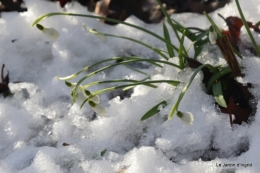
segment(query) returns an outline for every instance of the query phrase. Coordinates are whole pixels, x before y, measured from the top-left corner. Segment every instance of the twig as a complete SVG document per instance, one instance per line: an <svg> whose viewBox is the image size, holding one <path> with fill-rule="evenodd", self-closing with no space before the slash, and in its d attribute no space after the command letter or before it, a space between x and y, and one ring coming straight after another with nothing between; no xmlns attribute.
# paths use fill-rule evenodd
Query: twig
<svg viewBox="0 0 260 173"><path fill-rule="evenodd" d="M5 64L2 65L1 73L1 77L2 85L6 84L5 83L4 76L4 70Z"/></svg>

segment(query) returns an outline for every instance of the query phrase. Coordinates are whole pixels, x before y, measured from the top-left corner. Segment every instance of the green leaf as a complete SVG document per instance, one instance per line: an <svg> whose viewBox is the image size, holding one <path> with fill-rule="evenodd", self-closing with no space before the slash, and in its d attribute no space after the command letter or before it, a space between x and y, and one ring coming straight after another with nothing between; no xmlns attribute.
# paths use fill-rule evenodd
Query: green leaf
<svg viewBox="0 0 260 173"><path fill-rule="evenodd" d="M192 27L186 27L186 29L193 30L200 32L203 32L207 30L200 29L202 28Z"/></svg>
<svg viewBox="0 0 260 173"><path fill-rule="evenodd" d="M217 103L221 106L225 108L227 108L227 105L224 99L223 95L221 82L218 82L212 85L213 95Z"/></svg>
<svg viewBox="0 0 260 173"><path fill-rule="evenodd" d="M147 112L142 116L141 121L145 120L151 117L161 111L157 109L160 108L158 107L162 105L164 108L167 104L167 103L165 100L156 105Z"/></svg>
<svg viewBox="0 0 260 173"><path fill-rule="evenodd" d="M255 26L260 26L260 21L256 23Z"/></svg>
<svg viewBox="0 0 260 173"><path fill-rule="evenodd" d="M133 24L118 20L111 18L109 18L98 16L83 14L67 13L65 12L55 12L51 13L48 13L41 16L36 19L35 20L32 24L33 27L35 25L44 19L48 18L48 17L61 15L64 16L70 16L85 17L95 19L99 19L108 21L116 23L121 24L137 29L146 33L153 36L154 37L164 42L167 42L173 49L177 50L177 47L176 47L162 37L155 33L145 28L139 27L141 26L133 25Z"/></svg>
<svg viewBox="0 0 260 173"><path fill-rule="evenodd" d="M150 76L150 74L144 72L135 68L125 65L124 64L125 67L134 71L145 75Z"/></svg>
<svg viewBox="0 0 260 173"><path fill-rule="evenodd" d="M225 67L225 68L220 71L219 71L215 73L214 74L209 80L207 84L207 92L209 92L211 88L211 87L215 81L219 79L221 77L229 73L231 73L231 71L230 67Z"/></svg>
<svg viewBox="0 0 260 173"><path fill-rule="evenodd" d="M167 60L169 59L163 52L163 50L161 50L150 45L140 41L140 40L135 39L128 37L118 35L114 35L105 33L98 32L97 30L87 27L84 23L83 26L88 32L89 32L96 35L98 38L104 41L106 41L106 37L112 37L116 38L125 39L136 43L144 46L154 51L160 55L165 59ZM166 43L170 48L172 44Z"/></svg>
<svg viewBox="0 0 260 173"><path fill-rule="evenodd" d="M129 86L124 88L121 90L125 91L135 87L136 86ZM150 76L147 77L139 81L147 81L145 80L150 79Z"/></svg>
<svg viewBox="0 0 260 173"><path fill-rule="evenodd" d="M211 24L211 25L216 33L217 33L218 37L221 37L223 34L219 28L208 14L204 11L203 13L207 18Z"/></svg>
<svg viewBox="0 0 260 173"><path fill-rule="evenodd" d="M104 150L100 153L101 157L104 156L104 155L107 151L107 149Z"/></svg>
<svg viewBox="0 0 260 173"><path fill-rule="evenodd" d="M204 45L208 43L208 39L206 38L207 39L203 39L204 37L208 35L208 30L206 30L204 31L199 34L194 36L195 40L193 40L191 45L190 46L187 50L187 51L192 47L194 47L194 59L196 59L200 53Z"/></svg>
<svg viewBox="0 0 260 173"><path fill-rule="evenodd" d="M183 34L179 42L180 43L179 50L178 55L179 53L178 57L179 59L179 63L182 68L184 68L184 59L183 52L185 49L184 44L183 46L185 35L186 29L185 31L184 29ZM187 55L186 56L187 58Z"/></svg>
<svg viewBox="0 0 260 173"><path fill-rule="evenodd" d="M164 22L163 24L164 38L171 43L171 41L169 33L166 25L165 24ZM168 53L171 58L175 56L174 53L173 49L172 48L169 44L166 43L166 48L167 46Z"/></svg>
<svg viewBox="0 0 260 173"><path fill-rule="evenodd" d="M197 57L200 53L202 49L203 45L205 45L208 41L207 39L203 39L203 38L206 34L207 36L208 30L204 30L197 28L190 28L188 27L186 28L179 23L173 19L171 19L171 22L170 22L173 29L175 30L183 33L184 29L185 31L185 36L193 42L190 47L187 51L193 46L195 51L194 58L196 59ZM191 32L191 30L195 30L199 32L200 34L195 33ZM184 50L184 55L187 56L189 56L188 55L185 49ZM178 39L180 43L180 38L178 38Z"/></svg>
<svg viewBox="0 0 260 173"><path fill-rule="evenodd" d="M171 85L176 86L181 82L178 81L167 81L169 82L165 81L167 83Z"/></svg>
<svg viewBox="0 0 260 173"><path fill-rule="evenodd" d="M248 34L251 40L251 42L252 42L256 52L259 58L260 56L260 49L257 44L251 32L247 22L245 18L241 8L238 0L235 0L236 5L240 15L241 19Z"/></svg>

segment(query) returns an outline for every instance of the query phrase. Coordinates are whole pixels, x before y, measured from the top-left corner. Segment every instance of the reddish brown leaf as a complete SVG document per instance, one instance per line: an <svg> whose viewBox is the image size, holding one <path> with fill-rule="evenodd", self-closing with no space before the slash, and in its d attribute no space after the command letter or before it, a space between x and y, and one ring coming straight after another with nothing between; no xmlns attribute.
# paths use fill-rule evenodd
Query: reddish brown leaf
<svg viewBox="0 0 260 173"><path fill-rule="evenodd" d="M222 32L229 37L231 44L237 51L239 51L238 44L240 40L240 35L241 27L243 26L243 22L242 22L241 18L234 16L232 16L225 18L220 14L218 14L220 17L224 19L228 27L228 30L223 30ZM260 33L260 30L258 26L252 24L252 22L248 22L247 20L247 23L249 27L254 29L254 31Z"/></svg>
<svg viewBox="0 0 260 173"><path fill-rule="evenodd" d="M68 1L69 0L59 0L60 6L63 8L66 4Z"/></svg>
<svg viewBox="0 0 260 173"><path fill-rule="evenodd" d="M237 103L235 103L233 98L231 97L230 96L229 101L227 108L221 108L221 112L224 113L229 114L230 118L230 123L232 128L232 124L235 123L240 124L244 121L245 122L247 122L248 118L250 115L252 111L250 108L243 108ZM235 119L233 122L232 119L232 113L235 117Z"/></svg>

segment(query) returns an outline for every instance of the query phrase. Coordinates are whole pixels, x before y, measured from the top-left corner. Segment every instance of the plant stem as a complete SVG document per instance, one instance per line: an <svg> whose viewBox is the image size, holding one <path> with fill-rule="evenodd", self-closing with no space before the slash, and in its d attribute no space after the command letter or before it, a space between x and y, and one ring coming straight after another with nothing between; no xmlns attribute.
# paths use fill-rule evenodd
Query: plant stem
<svg viewBox="0 0 260 173"><path fill-rule="evenodd" d="M36 25L38 23L42 20L48 17L62 15L82 17L92 18L104 20L122 24L129 26L133 28L135 28L153 36L166 43L174 49L179 49L176 47L168 41L162 37L144 28L129 23L114 19L110 18L103 17L99 16L90 15L82 14L71 13L61 12L51 12L53 13L48 13L41 16L36 19L32 24L32 26Z"/></svg>
<svg viewBox="0 0 260 173"><path fill-rule="evenodd" d="M82 89L85 89L91 86L100 84L109 83L125 82L130 82L135 83L139 82L139 83L144 81L133 80L125 79L114 79L116 80L112 80L98 81L89 83L83 86L82 85ZM153 85L149 83L147 84L148 83L144 83L144 85L154 88L158 88L157 87L156 85Z"/></svg>
<svg viewBox="0 0 260 173"><path fill-rule="evenodd" d="M178 100L177 101L172 108L169 114L168 119L168 120L172 119L173 116L175 112L178 108L181 101L187 90L195 77L199 71L205 67L207 67L211 69L214 68L214 67L209 64L206 64L202 65L195 70L190 79L183 89L179 96Z"/></svg>
<svg viewBox="0 0 260 173"><path fill-rule="evenodd" d="M2 65L1 73L1 77L2 85L6 84L5 83L4 76L4 70L5 64Z"/></svg>
<svg viewBox="0 0 260 173"><path fill-rule="evenodd" d="M239 0L235 0L236 4L237 7L242 21L244 25L251 40L253 44L255 49L258 56L259 58L260 56L260 50L250 30L246 20L243 14L242 10L238 1Z"/></svg>
<svg viewBox="0 0 260 173"><path fill-rule="evenodd" d="M131 60L123 61L116 64L113 64L102 68L91 73L80 79L78 83L76 84L75 89L72 95L73 97L72 101L73 101L74 104L76 101L76 97L77 89L84 80L100 72L113 67L115 66L119 66L120 65L134 62L138 62L140 61L153 63L155 62L167 64L177 68L181 69L181 67L173 63L166 61L160 60L144 59L133 59Z"/></svg>
<svg viewBox="0 0 260 173"><path fill-rule="evenodd" d="M155 83L163 83L163 82L171 84L176 86L180 83L179 81L167 80L156 80L152 81L142 81L130 84L123 85L114 87L107 88L100 90L97 91L92 93L91 97L88 98L84 100L84 101L81 105L81 107L83 107L85 103L91 99L93 97L102 93L118 89L127 87L131 86L144 85Z"/></svg>

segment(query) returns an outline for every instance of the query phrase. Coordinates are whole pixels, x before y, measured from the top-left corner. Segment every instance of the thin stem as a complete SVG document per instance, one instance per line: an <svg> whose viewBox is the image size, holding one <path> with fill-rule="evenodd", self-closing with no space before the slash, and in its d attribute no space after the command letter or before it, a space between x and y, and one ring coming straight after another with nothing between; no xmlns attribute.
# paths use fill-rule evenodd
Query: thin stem
<svg viewBox="0 0 260 173"><path fill-rule="evenodd" d="M73 93L73 104L76 100L76 94L77 89L84 80L100 72L113 67L115 66L119 66L120 65L129 63L142 61L147 62L155 62L167 64L177 68L181 69L181 67L173 63L166 61L160 60L144 59L132 59L134 60L129 60L117 63L118 64L113 64L102 68L91 73L80 79L79 81L75 87L75 89Z"/></svg>
<svg viewBox="0 0 260 173"><path fill-rule="evenodd" d="M118 36L104 33L102 33L106 36L118 38L120 38L124 39L129 40L142 45L152 50L160 55L165 59L167 60L169 59L166 55L161 52L163 51L157 48L155 48L143 42L139 41L138 40L127 37L122 36Z"/></svg>
<svg viewBox="0 0 260 173"><path fill-rule="evenodd" d="M166 43L170 45L173 49L177 49L177 47L176 47L168 41L162 37L144 28L129 23L114 19L110 18L103 17L99 16L88 15L84 14L66 13L67 12L51 12L53 13L48 13L41 16L36 19L32 24L32 26L36 25L38 23L42 20L48 17L62 15L74 16L81 17L85 17L99 19L108 21L123 24L129 26L133 28L135 28L153 36Z"/></svg>
<svg viewBox="0 0 260 173"><path fill-rule="evenodd" d="M89 66L87 66L81 70L69 76L65 77L56 77L60 80L70 80L74 78L80 74L81 73L88 70L93 67L103 63L105 62L117 60L122 60L126 58L129 59L141 59L140 57L132 56L126 56L122 57L115 57L108 59L100 61ZM163 67L155 63L150 63L157 66L161 67Z"/></svg>
<svg viewBox="0 0 260 173"><path fill-rule="evenodd" d="M251 40L253 44L255 49L258 56L259 58L260 56L260 50L250 30L246 20L243 14L242 10L238 1L239 0L235 0L236 4L237 7L241 18L244 25Z"/></svg>
<svg viewBox="0 0 260 173"><path fill-rule="evenodd" d="M216 32L217 32L218 36L221 37L223 35L221 31L220 31L218 27L208 14L204 11L203 13L207 18Z"/></svg>
<svg viewBox="0 0 260 173"><path fill-rule="evenodd" d="M2 65L1 73L1 77L2 85L6 84L5 83L4 76L4 70L5 64Z"/></svg>
<svg viewBox="0 0 260 173"><path fill-rule="evenodd" d="M130 67L125 65L124 67L125 67L136 72L143 74L147 76L149 76L151 75L140 70Z"/></svg>
<svg viewBox="0 0 260 173"><path fill-rule="evenodd" d="M181 40L179 35L176 29L175 29L171 19L169 15L163 6L160 0L157 0L157 2L159 5L162 11L166 17L167 19L167 21L171 26L179 42L181 41L179 40Z"/></svg>
<svg viewBox="0 0 260 173"><path fill-rule="evenodd" d="M145 85L153 83L162 83L164 82L169 83L176 86L180 83L179 81L167 80L158 80L154 81L144 81L138 82L131 84L124 85L113 87L107 88L100 90L97 91L92 93L91 96L84 100L82 104L81 103L81 108L83 107L85 103L91 99L93 97L102 93L118 89L127 87L141 85Z"/></svg>
<svg viewBox="0 0 260 173"><path fill-rule="evenodd" d="M179 53L178 57L179 59L179 63L182 68L184 68L184 63L183 52L185 49L183 45L184 40L185 36L186 29L185 31L184 29L183 34L180 40L180 45L178 55Z"/></svg>
<svg viewBox="0 0 260 173"><path fill-rule="evenodd" d="M173 116L176 110L178 110L179 105L182 99L190 85L197 74L200 70L207 66L208 68L213 69L214 69L214 67L208 64L203 64L205 65L202 65L195 70L190 79L183 89L179 96L178 100L177 101L172 108L169 114L168 119L171 119Z"/></svg>
<svg viewBox="0 0 260 173"><path fill-rule="evenodd" d="M144 81L133 80L125 79L114 79L116 80L112 80L98 81L92 82L85 85L80 88L83 90L91 86L100 84L109 83L125 82L130 82L135 83L139 82L139 83ZM154 88L158 88L157 87L156 85L153 85L149 83L148 84L144 83L144 85Z"/></svg>

